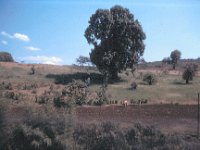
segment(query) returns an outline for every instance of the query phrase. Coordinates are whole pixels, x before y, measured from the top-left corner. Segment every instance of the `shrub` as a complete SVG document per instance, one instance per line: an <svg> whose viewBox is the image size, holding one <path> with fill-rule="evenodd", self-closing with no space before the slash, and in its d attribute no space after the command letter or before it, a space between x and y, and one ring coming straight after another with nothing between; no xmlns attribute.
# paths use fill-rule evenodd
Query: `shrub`
<svg viewBox="0 0 200 150"><path fill-rule="evenodd" d="M100 89L97 93L98 97L97 98L94 102L94 105L101 105L109 102L109 96L107 90L108 89L104 86L100 87Z"/></svg>
<svg viewBox="0 0 200 150"><path fill-rule="evenodd" d="M81 105L86 103L87 90L87 86L81 81L75 81L74 79L74 81L68 84L66 88L66 93L70 99L74 100L77 105Z"/></svg>
<svg viewBox="0 0 200 150"><path fill-rule="evenodd" d="M135 90L137 88L137 84L134 80L131 84L131 89Z"/></svg>
<svg viewBox="0 0 200 150"><path fill-rule="evenodd" d="M19 100L19 94L16 93L11 91L7 91L4 93L4 97L9 98L7 99Z"/></svg>
<svg viewBox="0 0 200 150"><path fill-rule="evenodd" d="M3 81L0 85L0 89L3 90L12 90L13 88L11 83L9 82L7 83Z"/></svg>
<svg viewBox="0 0 200 150"><path fill-rule="evenodd" d="M154 74L150 73L146 73L143 78L143 81L148 83L148 85L152 85L156 83L157 82L156 77Z"/></svg>
<svg viewBox="0 0 200 150"><path fill-rule="evenodd" d="M43 149L54 150L64 150L65 148L65 147L61 142L56 139L53 129L50 124L46 122L45 124L38 124L35 126L32 125L34 124L24 124L16 125L13 130L11 135L4 148L7 149L13 149L28 150L26 149L33 150L39 150Z"/></svg>
<svg viewBox="0 0 200 150"><path fill-rule="evenodd" d="M5 140L4 135L5 137L3 127L4 119L4 111L2 106L0 104L0 134L1 132L0 137L0 149L3 149L4 145L3 147L4 143L4 138Z"/></svg>
<svg viewBox="0 0 200 150"><path fill-rule="evenodd" d="M5 62L13 62L14 60L11 54L7 52L0 52L0 61Z"/></svg>
<svg viewBox="0 0 200 150"><path fill-rule="evenodd" d="M169 150L173 149L180 150L184 148L180 145L182 144L180 140L177 136L171 135L165 135L158 130L157 130L152 126L143 126L140 124L136 124L131 128L127 130L123 130L114 124L107 122L108 123L96 124L91 124L88 126L80 125L74 129L73 136L74 141L76 144L75 143L75 148L92 150L111 149L119 150L123 149L125 150L127 149L140 150L152 149Z"/></svg>
<svg viewBox="0 0 200 150"><path fill-rule="evenodd" d="M54 102L54 106L59 108L65 105L61 98L62 97L55 97L53 101Z"/></svg>
<svg viewBox="0 0 200 150"><path fill-rule="evenodd" d="M35 66L33 64L30 70L30 75L34 75L36 70L35 71Z"/></svg>
<svg viewBox="0 0 200 150"><path fill-rule="evenodd" d="M120 149L127 149L128 147L123 139L121 130L118 130L118 129L115 125L108 122L107 123L103 123L99 125L93 124L89 126L86 127L86 126L81 125L74 129L73 138L76 144L77 143L79 147L80 145L80 149L97 150L101 150L108 149L106 150L113 149L117 150Z"/></svg>
<svg viewBox="0 0 200 150"><path fill-rule="evenodd" d="M190 64L186 66L184 71L182 77L186 82L186 84L189 84L189 80L193 80L193 76L194 77L197 70L198 66L197 64Z"/></svg>

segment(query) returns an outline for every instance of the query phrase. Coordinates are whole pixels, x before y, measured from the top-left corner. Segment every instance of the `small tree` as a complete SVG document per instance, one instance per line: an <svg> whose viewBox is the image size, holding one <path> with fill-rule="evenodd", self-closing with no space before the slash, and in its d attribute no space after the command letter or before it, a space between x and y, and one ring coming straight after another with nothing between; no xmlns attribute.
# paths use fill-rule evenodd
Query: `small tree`
<svg viewBox="0 0 200 150"><path fill-rule="evenodd" d="M5 62L14 62L14 60L11 54L7 52L0 52L0 61Z"/></svg>
<svg viewBox="0 0 200 150"><path fill-rule="evenodd" d="M172 65L173 65L173 69L175 70L176 65L178 61L179 59L180 61L181 56L181 52L179 50L176 50L172 51L170 56Z"/></svg>
<svg viewBox="0 0 200 150"><path fill-rule="evenodd" d="M171 64L171 58L169 57L165 57L167 58L163 58L162 63L165 64Z"/></svg>
<svg viewBox="0 0 200 150"><path fill-rule="evenodd" d="M184 71L182 77L186 82L186 84L189 84L189 81L194 79L192 78L194 77L198 67L198 65L194 64L190 64L186 66Z"/></svg>
<svg viewBox="0 0 200 150"><path fill-rule="evenodd" d="M35 67L34 64L31 68L31 70L30 75L34 75L35 73Z"/></svg>
<svg viewBox="0 0 200 150"><path fill-rule="evenodd" d="M152 85L156 83L157 80L156 79L155 75L151 73L146 73L143 78L143 81L148 83L148 85Z"/></svg>
<svg viewBox="0 0 200 150"><path fill-rule="evenodd" d="M78 56L80 57L76 59L76 61L78 64L82 66L87 64L88 66L90 62L91 64L90 58L85 56Z"/></svg>

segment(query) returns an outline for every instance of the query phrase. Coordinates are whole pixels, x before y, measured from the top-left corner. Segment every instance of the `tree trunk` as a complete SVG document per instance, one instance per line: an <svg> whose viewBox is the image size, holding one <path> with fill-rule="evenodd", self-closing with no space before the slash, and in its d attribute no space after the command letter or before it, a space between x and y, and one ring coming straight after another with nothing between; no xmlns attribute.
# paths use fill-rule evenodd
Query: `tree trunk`
<svg viewBox="0 0 200 150"><path fill-rule="evenodd" d="M189 84L189 80L187 78L186 80L186 84Z"/></svg>
<svg viewBox="0 0 200 150"><path fill-rule="evenodd" d="M104 75L103 83L104 87L107 87L108 83L108 74L107 73L105 74Z"/></svg>
<svg viewBox="0 0 200 150"><path fill-rule="evenodd" d="M176 65L177 64L173 63L173 70L175 70Z"/></svg>
<svg viewBox="0 0 200 150"><path fill-rule="evenodd" d="M152 80L149 80L149 85L152 85Z"/></svg>
<svg viewBox="0 0 200 150"><path fill-rule="evenodd" d="M116 71L112 71L110 74L110 79L113 80L117 80L118 78L118 72Z"/></svg>

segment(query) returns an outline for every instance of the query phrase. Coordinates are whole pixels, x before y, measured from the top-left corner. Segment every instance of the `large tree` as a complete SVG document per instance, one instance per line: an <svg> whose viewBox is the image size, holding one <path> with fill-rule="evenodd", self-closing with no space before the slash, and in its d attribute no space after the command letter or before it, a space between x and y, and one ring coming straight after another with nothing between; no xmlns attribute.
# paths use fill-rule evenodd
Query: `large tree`
<svg viewBox="0 0 200 150"><path fill-rule="evenodd" d="M139 59L143 54L145 48L144 41L146 37L143 31L142 27L137 19L135 19L133 14L126 8L117 5L113 7L109 10L110 9L98 9L91 17L89 21L89 25L85 32L85 36L89 44L91 44L94 46L90 54L90 59L105 76L109 76L112 78L117 78L120 71L124 70L128 67L132 67Z"/></svg>
<svg viewBox="0 0 200 150"><path fill-rule="evenodd" d="M172 65L173 65L173 68L174 70L178 61L181 57L181 52L179 50L176 50L172 51L170 56Z"/></svg>

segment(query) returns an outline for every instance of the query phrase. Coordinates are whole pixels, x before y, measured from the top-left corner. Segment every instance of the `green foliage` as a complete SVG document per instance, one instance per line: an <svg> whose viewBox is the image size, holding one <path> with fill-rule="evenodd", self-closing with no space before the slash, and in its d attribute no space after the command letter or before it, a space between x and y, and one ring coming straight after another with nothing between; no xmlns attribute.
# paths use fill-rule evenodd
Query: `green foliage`
<svg viewBox="0 0 200 150"><path fill-rule="evenodd" d="M173 149L180 150L184 148L181 146L181 142L178 137L177 137L173 135L167 135L167 136L162 133L154 128L153 126L142 126L141 124L137 124L133 127L124 132L117 126L111 123L107 122L99 125L93 124L89 126L90 127L81 125L74 129L73 138L76 144L76 148L83 149L94 150L109 149L122 150L120 149L127 150L131 150L129 149L137 150L156 149L165 150L169 150Z"/></svg>
<svg viewBox="0 0 200 150"><path fill-rule="evenodd" d="M64 116L60 115L59 116L55 114L45 114L44 111L39 113L34 112L34 114L30 109L28 110L27 110L25 115L24 115L22 120L16 122L16 121L12 122L12 125L6 124L3 127L4 134L3 135L1 131L0 138L0 149L3 150L57 150L65 150L67 145L65 142L65 146L62 142L63 137L66 141L67 136L66 136L69 131L71 130L70 127L71 123L67 120L65 120ZM67 124L68 122L69 126Z"/></svg>
<svg viewBox="0 0 200 150"><path fill-rule="evenodd" d="M131 86L130 84L131 88L131 89L135 90L137 87L137 83L135 81L131 82Z"/></svg>
<svg viewBox="0 0 200 150"><path fill-rule="evenodd" d="M54 100L54 106L59 108L67 106L66 105L66 104L63 97L59 96L57 97L55 97Z"/></svg>
<svg viewBox="0 0 200 150"><path fill-rule="evenodd" d="M143 81L148 83L148 85L152 85L156 83L157 81L156 76L154 74L150 73L146 73L143 77Z"/></svg>
<svg viewBox="0 0 200 150"><path fill-rule="evenodd" d="M9 147L9 149L14 149L27 150L39 150L43 149L50 150L64 150L65 148L65 146L61 144L61 142L57 140L56 139L55 134L53 130L49 124L44 125L46 126L38 126L37 128L33 126L23 125L18 125L14 127L13 131L11 136L7 142L5 149Z"/></svg>
<svg viewBox="0 0 200 150"><path fill-rule="evenodd" d="M74 81L68 84L66 88L67 92L67 95L76 102L75 103L75 104L80 105L85 104L86 100L87 92L87 86L81 81L75 81L74 79Z"/></svg>
<svg viewBox="0 0 200 150"><path fill-rule="evenodd" d="M186 82L186 84L189 84L189 81L194 79L192 78L194 77L197 70L198 66L197 64L190 64L186 66L184 71L182 77Z"/></svg>
<svg viewBox="0 0 200 150"><path fill-rule="evenodd" d="M174 70L178 61L179 59L180 61L181 56L181 52L179 50L175 50L173 51L172 51L170 55L171 61L171 63L173 64L173 68Z"/></svg>
<svg viewBox="0 0 200 150"><path fill-rule="evenodd" d="M145 48L144 41L146 37L144 31L143 33L142 27L137 19L135 20L134 16L128 9L121 6L116 5L109 10L107 9L98 9L91 17L89 21L89 25L85 32L85 36L89 44L92 44L94 47L90 54L90 59L105 76L108 74L114 79L117 78L117 73L127 68L128 67L132 67L133 64L137 62L141 55L142 56Z"/></svg>
<svg viewBox="0 0 200 150"><path fill-rule="evenodd" d="M88 66L91 62L89 57L83 56L78 56L80 57L76 59L76 61L78 64L82 66L88 64Z"/></svg>
<svg viewBox="0 0 200 150"><path fill-rule="evenodd" d="M99 105L99 106L103 104L108 103L109 99L108 100L108 95L107 88L105 86L101 86L103 87L100 87L100 89L97 93L98 97L97 98L94 102L94 105Z"/></svg>
<svg viewBox="0 0 200 150"><path fill-rule="evenodd" d="M13 62L14 60L11 54L7 52L0 52L0 61L5 62Z"/></svg>
<svg viewBox="0 0 200 150"><path fill-rule="evenodd" d="M123 139L121 131L114 125L110 123L103 123L98 126L94 124L93 124L88 127L80 125L74 131L73 136L74 140L80 147L81 148L90 150L94 150L113 149L117 150L120 149L126 149L128 148L126 144L124 139Z"/></svg>
<svg viewBox="0 0 200 150"><path fill-rule="evenodd" d="M165 57L167 58L163 58L162 63L165 64L171 64L172 62L171 58L169 57Z"/></svg>

